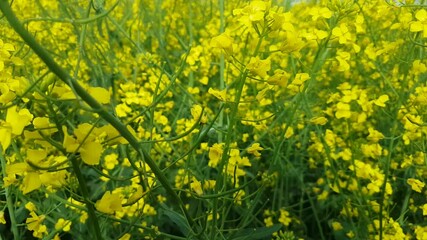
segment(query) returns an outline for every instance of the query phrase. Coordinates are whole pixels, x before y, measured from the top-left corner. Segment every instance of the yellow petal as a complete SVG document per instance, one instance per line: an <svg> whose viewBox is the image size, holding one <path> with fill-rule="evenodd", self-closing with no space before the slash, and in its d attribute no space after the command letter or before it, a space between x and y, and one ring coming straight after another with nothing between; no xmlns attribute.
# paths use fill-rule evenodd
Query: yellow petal
<svg viewBox="0 0 427 240"><path fill-rule="evenodd" d="M110 101L110 95L107 89L100 87L91 87L88 89L88 93L94 97L99 103L104 104L108 104Z"/></svg>
<svg viewBox="0 0 427 240"><path fill-rule="evenodd" d="M227 98L226 90L225 89L223 90L222 91L210 88L209 87L208 93L213 95L214 96L218 99L225 102Z"/></svg>
<svg viewBox="0 0 427 240"><path fill-rule="evenodd" d="M88 141L93 141L96 137L97 136L93 133L96 129L97 128L88 123L82 123L84 124L79 124L77 128L74 130L74 134L79 142Z"/></svg>
<svg viewBox="0 0 427 240"><path fill-rule="evenodd" d="M142 198L143 194L143 191L142 186L138 185L136 191L137 192L135 192L128 198L127 203L128 204L132 204L136 202L141 198Z"/></svg>
<svg viewBox="0 0 427 240"><path fill-rule="evenodd" d="M422 9L418 11L417 12L415 16L417 20L422 21L423 21L427 20L427 11L423 9Z"/></svg>
<svg viewBox="0 0 427 240"><path fill-rule="evenodd" d="M68 134L66 126L63 126L63 130L64 136L63 146L65 147L66 151L72 153L76 151L79 146L79 144L76 139L75 139L71 136Z"/></svg>
<svg viewBox="0 0 427 240"><path fill-rule="evenodd" d="M47 151L42 149L39 150L29 149L27 151L27 159L31 162L36 164L47 157Z"/></svg>
<svg viewBox="0 0 427 240"><path fill-rule="evenodd" d="M8 165L6 167L6 173L7 175L16 174L21 175L25 172L27 171L28 165L25 163L14 163L16 164Z"/></svg>
<svg viewBox="0 0 427 240"><path fill-rule="evenodd" d="M194 181L190 183L190 188L198 195L203 195L203 191L202 186L200 181L196 180L194 180Z"/></svg>
<svg viewBox="0 0 427 240"><path fill-rule="evenodd" d="M26 194L37 189L41 187L41 183L39 175L39 173L35 172L28 172L25 176L24 178L21 186L23 194Z"/></svg>
<svg viewBox="0 0 427 240"><path fill-rule="evenodd" d="M81 157L84 163L88 164L89 165L95 165L99 164L101 155L103 149L101 143L97 142L86 142L80 149Z"/></svg>
<svg viewBox="0 0 427 240"><path fill-rule="evenodd" d="M33 124L36 129L44 128L46 128L50 127L50 125L49 118L45 117L36 117L35 119L34 117Z"/></svg>
<svg viewBox="0 0 427 240"><path fill-rule="evenodd" d="M9 146L11 142L12 134L11 129L9 128L4 127L0 128L0 143L2 148L2 152L6 152L5 151Z"/></svg>
<svg viewBox="0 0 427 240"><path fill-rule="evenodd" d="M211 46L215 48L222 48L226 53L231 54L233 51L233 39L229 36L226 34L224 33L220 35L212 38L211 42Z"/></svg>
<svg viewBox="0 0 427 240"><path fill-rule="evenodd" d="M324 117L315 117L311 119L310 118L310 123L317 125L324 125L329 121Z"/></svg>
<svg viewBox="0 0 427 240"><path fill-rule="evenodd" d="M118 211L122 209L121 201L120 196L118 193L113 193L113 194L109 191L107 191L100 200L97 201L95 205L96 209L101 212L108 214L114 214L115 211Z"/></svg>
<svg viewBox="0 0 427 240"><path fill-rule="evenodd" d="M410 31L413 32L418 32L423 30L423 24L420 22L413 22L410 26Z"/></svg>
<svg viewBox="0 0 427 240"><path fill-rule="evenodd" d="M374 104L381 107L385 107L386 106L385 103L390 100L389 99L388 95L381 95L378 99L374 101Z"/></svg>
<svg viewBox="0 0 427 240"><path fill-rule="evenodd" d="M7 122L11 125L12 129L12 133L16 135L21 135L24 128L26 126L30 124L32 119L33 119L33 115L30 113L28 109L22 109L18 111L16 110L17 106L12 106L14 107L9 108L7 112L6 121Z"/></svg>

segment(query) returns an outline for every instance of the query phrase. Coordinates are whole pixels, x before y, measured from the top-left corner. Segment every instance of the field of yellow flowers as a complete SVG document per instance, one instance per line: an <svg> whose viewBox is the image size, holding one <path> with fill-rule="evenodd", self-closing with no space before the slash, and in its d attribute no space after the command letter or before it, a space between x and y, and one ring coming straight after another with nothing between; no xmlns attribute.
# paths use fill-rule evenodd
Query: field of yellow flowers
<svg viewBox="0 0 427 240"><path fill-rule="evenodd" d="M318 0L304 1L274 0L159 0L153 1L131 0L0 0L0 239L117 239L274 240L321 239L427 239L427 86L427 1L381 0Z"/></svg>

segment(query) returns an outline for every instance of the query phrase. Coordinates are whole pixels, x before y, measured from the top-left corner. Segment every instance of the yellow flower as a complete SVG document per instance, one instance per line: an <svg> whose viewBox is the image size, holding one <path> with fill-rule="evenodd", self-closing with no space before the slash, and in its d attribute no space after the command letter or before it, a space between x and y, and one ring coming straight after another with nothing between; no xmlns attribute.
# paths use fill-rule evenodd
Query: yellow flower
<svg viewBox="0 0 427 240"><path fill-rule="evenodd" d="M42 184L40 177L40 173L36 172L27 172L24 176L23 182L22 182L21 186L20 186L23 193L24 194L26 194L40 188Z"/></svg>
<svg viewBox="0 0 427 240"><path fill-rule="evenodd" d="M427 38L427 12L425 9L421 9L416 12L415 17L418 21L413 22L410 26L410 31L413 32L423 32L423 37L426 38Z"/></svg>
<svg viewBox="0 0 427 240"><path fill-rule="evenodd" d="M245 191L243 190L238 190L238 191L233 193L234 202L238 205L241 205L242 204L242 200L245 195Z"/></svg>
<svg viewBox="0 0 427 240"><path fill-rule="evenodd" d="M427 204L424 204L421 208L423 212L423 216L427 216Z"/></svg>
<svg viewBox="0 0 427 240"><path fill-rule="evenodd" d="M315 117L311 119L310 118L310 123L317 125L324 125L329 121L324 117Z"/></svg>
<svg viewBox="0 0 427 240"><path fill-rule="evenodd" d="M216 180L208 180L203 183L203 188L206 189L214 189L216 184Z"/></svg>
<svg viewBox="0 0 427 240"><path fill-rule="evenodd" d="M288 79L290 79L290 74L285 71L280 69L276 69L274 72L274 75L270 77L267 79L267 83L271 85L278 85L283 87L287 87L286 86L288 82Z"/></svg>
<svg viewBox="0 0 427 240"><path fill-rule="evenodd" d="M339 38L338 39L340 44L346 44L349 39L350 41L351 35L347 26L345 23L341 23L340 26L336 27L332 30L332 35Z"/></svg>
<svg viewBox="0 0 427 240"><path fill-rule="evenodd" d="M96 165L99 163L100 159L103 149L101 143L94 141L92 142L85 142L79 150L81 157L83 161L84 162L89 165Z"/></svg>
<svg viewBox="0 0 427 240"><path fill-rule="evenodd" d="M22 109L17 112L17 106L13 106L7 109L6 120L5 122L0 122L0 142L3 152L8 148L11 142L13 135L21 135L23 131L24 127L30 124L32 119L33 119L33 115L29 111L28 109Z"/></svg>
<svg viewBox="0 0 427 240"><path fill-rule="evenodd" d="M219 48L223 50L228 54L232 54L233 52L233 40L228 34L224 33L212 38L211 41L211 47L215 48Z"/></svg>
<svg viewBox="0 0 427 240"><path fill-rule="evenodd" d="M116 111L118 117L126 117L127 115L128 114L132 112L132 109L125 103L121 103L119 104L115 107L115 111Z"/></svg>
<svg viewBox="0 0 427 240"><path fill-rule="evenodd" d="M337 119L346 118L350 118L351 116L350 105L345 103L339 102L336 107L337 109L335 115Z"/></svg>
<svg viewBox="0 0 427 240"><path fill-rule="evenodd" d="M30 113L28 109L22 109L18 111L17 110L17 106L13 106L8 109L6 117L6 122L10 124L12 132L12 134L17 135L21 135L24 128L26 126L30 124L32 119L33 119L33 115Z"/></svg>
<svg viewBox="0 0 427 240"><path fill-rule="evenodd" d="M42 238L43 234L47 234L47 230L46 226L41 223L45 220L45 216L43 215L38 216L35 212L30 212L31 217L27 218L26 222L27 226L27 228L29 231L33 231L33 236L35 237Z"/></svg>
<svg viewBox="0 0 427 240"><path fill-rule="evenodd" d="M36 208L35 204L31 202L27 202L25 205L25 207L28 211L33 212L37 209Z"/></svg>
<svg viewBox="0 0 427 240"><path fill-rule="evenodd" d="M310 75L307 73L297 73L295 76L294 81L293 79L292 84L299 86L303 85L309 78L310 80Z"/></svg>
<svg viewBox="0 0 427 240"><path fill-rule="evenodd" d="M273 222L273 221L272 217L268 217L264 219L264 224L265 222L266 227L270 227L274 225Z"/></svg>
<svg viewBox="0 0 427 240"><path fill-rule="evenodd" d="M131 204L135 203L143 197L144 193L143 194L143 189L141 185L137 185L136 188L132 194L127 200L126 202L127 204Z"/></svg>
<svg viewBox="0 0 427 240"><path fill-rule="evenodd" d="M101 212L108 214L113 214L117 211L121 211L122 209L120 194L118 193L111 193L111 191L107 191L100 200L98 200L95 204L96 209Z"/></svg>
<svg viewBox="0 0 427 240"><path fill-rule="evenodd" d="M202 110L203 110L201 106L197 104L191 108L191 114L194 120L196 120L200 118L200 123L204 124L207 123L208 120L206 116L204 114L202 117Z"/></svg>
<svg viewBox="0 0 427 240"><path fill-rule="evenodd" d="M289 212L283 209L280 209L280 216L278 220L281 223L285 226L289 226L289 224L290 224L292 220L289 216L290 215Z"/></svg>
<svg viewBox="0 0 427 240"><path fill-rule="evenodd" d="M376 130L371 127L368 128L369 134L367 138L368 140L373 142L377 142L385 137L384 136L381 132L380 132Z"/></svg>
<svg viewBox="0 0 427 240"><path fill-rule="evenodd" d="M40 131L44 134L46 135L50 135L58 131L56 128L56 125L52 123L50 123L49 118L45 117L37 117L33 119L33 122L34 128Z"/></svg>
<svg viewBox="0 0 427 240"><path fill-rule="evenodd" d="M6 224L6 221L4 215L4 211L0 211L0 224Z"/></svg>
<svg viewBox="0 0 427 240"><path fill-rule="evenodd" d="M4 153L6 149L10 146L12 138L12 133L10 125L8 123L4 123L0 125L0 142L2 150L3 154Z"/></svg>
<svg viewBox="0 0 427 240"><path fill-rule="evenodd" d="M211 88L209 88L208 93L213 95L215 97L221 101L225 102L226 100L227 102L227 96L226 89L222 90L218 90Z"/></svg>
<svg viewBox="0 0 427 240"><path fill-rule="evenodd" d="M350 238L354 238L355 235L353 231L348 231L350 232L346 233L346 236Z"/></svg>
<svg viewBox="0 0 427 240"><path fill-rule="evenodd" d="M99 164L101 155L103 150L103 148L97 137L100 137L100 135L96 136L95 134L96 128L89 124L85 123L80 125L75 129L74 134L77 139L73 138L72 136L68 135L67 128L63 125L64 138L63 145L67 152L71 152L71 153L76 151L80 152L83 162L89 165L95 165Z"/></svg>
<svg viewBox="0 0 427 240"><path fill-rule="evenodd" d="M61 230L65 232L66 232L70 231L71 227L71 222L70 220L66 220L62 218L59 218L56 224L55 225L55 229L57 230Z"/></svg>
<svg viewBox="0 0 427 240"><path fill-rule="evenodd" d="M378 99L374 101L374 104L381 107L385 107L386 106L385 104L388 100L389 102L389 96L387 95L381 95Z"/></svg>
<svg viewBox="0 0 427 240"><path fill-rule="evenodd" d="M312 17L312 20L315 21L319 18L323 18L328 19L332 17L332 11L331 11L326 7L313 7L309 12L309 13Z"/></svg>
<svg viewBox="0 0 427 240"><path fill-rule="evenodd" d="M213 220L213 216L212 212L209 212L208 214L207 221L212 221ZM219 219L220 218L220 214L218 212L216 215L216 219Z"/></svg>
<svg viewBox="0 0 427 240"><path fill-rule="evenodd" d="M15 51L15 49L13 45L9 43L4 43L3 40L0 39L0 58L9 58L11 54L11 52ZM0 71L2 70L1 68Z"/></svg>
<svg viewBox="0 0 427 240"><path fill-rule="evenodd" d="M258 152L260 151L264 149L265 148L260 147L260 144L259 143L256 143L252 144L248 149L247 147L247 151L249 154L253 154L255 157L259 157L262 155Z"/></svg>
<svg viewBox="0 0 427 240"><path fill-rule="evenodd" d="M131 234L127 233L125 234L121 237L117 240L130 240L131 238Z"/></svg>
<svg viewBox="0 0 427 240"><path fill-rule="evenodd" d="M196 194L201 195L203 194L203 191L201 182L195 179L190 183L190 187Z"/></svg>
<svg viewBox="0 0 427 240"><path fill-rule="evenodd" d="M7 165L6 170L7 176L16 174L19 175L24 176L22 183L20 187L24 195L25 194L26 194L41 187L42 183L40 179L40 173L36 171L35 171L26 163L13 163L15 164Z"/></svg>
<svg viewBox="0 0 427 240"><path fill-rule="evenodd" d="M414 191L421 193L422 190L425 185L425 183L420 181L420 180L412 178L408 178L410 179L407 179L407 184L409 184Z"/></svg>
<svg viewBox="0 0 427 240"><path fill-rule="evenodd" d="M220 160L222 156L223 152L223 146L222 142L221 144L216 143L211 147L209 148L209 152L208 157L209 155L209 161L208 165L211 167L216 167Z"/></svg>
<svg viewBox="0 0 427 240"><path fill-rule="evenodd" d="M338 69L337 70L341 72L344 72L349 70L350 68L349 62L350 58L350 53L341 51L340 50L337 54L336 58L339 63Z"/></svg>
<svg viewBox="0 0 427 240"><path fill-rule="evenodd" d="M268 76L267 72L270 70L271 66L271 62L269 58L262 60L257 56L256 57L252 57L246 67L252 73L259 76L259 77L263 78L263 79L268 77Z"/></svg>
<svg viewBox="0 0 427 240"><path fill-rule="evenodd" d="M339 231L343 229L343 227L341 223L335 221L333 222L332 223L332 227L334 231Z"/></svg>
<svg viewBox="0 0 427 240"><path fill-rule="evenodd" d="M370 157L375 159L380 156L381 156L382 152L382 148L380 144L376 143L371 143L373 144L362 144L361 147L362 152L365 156Z"/></svg>
<svg viewBox="0 0 427 240"><path fill-rule="evenodd" d="M108 104L110 101L110 95L108 90L104 88L100 87L89 87L87 90L88 93L100 103L103 104Z"/></svg>
<svg viewBox="0 0 427 240"><path fill-rule="evenodd" d="M233 15L235 15L241 23L247 26L247 27L251 27L252 23L260 21L264 18L265 11L267 10L269 6L267 2L263 1L255 0L257 1L252 1L249 5L242 9L237 9L233 10Z"/></svg>
<svg viewBox="0 0 427 240"><path fill-rule="evenodd" d="M104 160L104 165L106 169L110 170L114 169L115 166L119 163L118 160L118 155L115 153L110 153L112 154L105 155Z"/></svg>

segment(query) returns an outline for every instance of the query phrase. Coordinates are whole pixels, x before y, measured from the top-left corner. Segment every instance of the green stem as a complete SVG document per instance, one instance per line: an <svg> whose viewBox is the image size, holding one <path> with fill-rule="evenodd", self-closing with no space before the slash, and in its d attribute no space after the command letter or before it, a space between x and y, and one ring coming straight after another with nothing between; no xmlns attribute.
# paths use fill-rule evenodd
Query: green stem
<svg viewBox="0 0 427 240"><path fill-rule="evenodd" d="M220 66L219 64L220 70L220 89L221 91L225 89L225 64L224 53L222 53L220 57ZM224 18L225 20L224 11L224 0L219 0L220 16L220 33L223 33L225 29L224 25ZM223 129L224 125L224 115L222 111L220 114L219 121L219 125L220 129ZM222 143L223 137L223 133L220 131L218 135L218 141Z"/></svg>
<svg viewBox="0 0 427 240"><path fill-rule="evenodd" d="M15 240L21 239L19 238L17 224L15 217L14 205L11 198L10 193L11 188L10 187L6 187L5 190L5 195L11 223L11 230ZM0 146L0 159L2 171L3 178L6 177L6 161L4 157L3 152L2 146Z"/></svg>
<svg viewBox="0 0 427 240"><path fill-rule="evenodd" d="M99 240L103 240L101 233L98 221L93 203L90 201L89 196L89 192L87 186L86 181L83 175L80 170L79 162L78 162L76 157L74 155L72 158L71 156L71 161L74 172L78 180L80 189L87 208L88 213L89 217L89 225L91 229L91 233L92 231L95 235L95 238Z"/></svg>
<svg viewBox="0 0 427 240"><path fill-rule="evenodd" d="M381 197L380 195L379 218L379 239L382 240L383 238L383 234L384 226L383 221L384 215L383 217L384 202L386 199L386 187L389 176L390 170L391 160L391 156L393 151L394 145L394 139L393 137L390 141L390 143L388 148L388 152L389 152L385 160L384 175L384 181L381 187L380 191ZM396 126L395 124L393 128L393 133L392 135L394 138ZM396 120L394 123L396 124Z"/></svg>
<svg viewBox="0 0 427 240"><path fill-rule="evenodd" d="M227 173L223 174L228 166L228 151L230 150L230 146L235 136L234 132L238 121L237 115L241 97L244 85L249 74L249 70L245 69L241 74L239 79L237 83L235 96L230 108L231 108L230 115L229 113L230 118L226 136L225 141L223 153L218 168L218 175L216 181L216 186L215 188L216 192L226 191L225 186L226 181ZM213 202L212 212L213 216L212 223L214 229L218 221L216 217L219 199L217 197ZM266 34L266 30L264 27L263 29L252 56L257 56L259 52L261 45L262 41ZM210 238L212 239L216 238L213 230ZM226 214L223 212L223 217Z"/></svg>
<svg viewBox="0 0 427 240"><path fill-rule="evenodd" d="M179 206L185 215L191 227L195 223L186 209L184 204L174 190L166 177L154 161L141 147L138 141L121 121L110 113L95 99L74 79L60 66L57 64L51 56L35 39L23 26L19 21L11 9L7 0L0 0L0 9L13 29L15 30L28 45L41 59L52 72L60 78L63 82L71 87L79 97L95 111L105 120L115 128L129 143L140 155L149 166L154 174L165 189L173 203ZM134 161L131 161L132 167L138 169Z"/></svg>

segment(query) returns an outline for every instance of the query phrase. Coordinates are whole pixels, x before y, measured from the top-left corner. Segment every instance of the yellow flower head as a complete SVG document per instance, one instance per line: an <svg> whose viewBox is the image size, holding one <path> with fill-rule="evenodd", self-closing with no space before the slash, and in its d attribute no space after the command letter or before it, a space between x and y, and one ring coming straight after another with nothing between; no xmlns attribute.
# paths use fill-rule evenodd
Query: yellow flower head
<svg viewBox="0 0 427 240"><path fill-rule="evenodd" d="M267 71L268 72L270 70L271 66L271 62L269 58L262 60L257 56L258 57L252 57L250 61L247 65L247 69L252 73L259 76L259 77L263 78L263 79L268 77Z"/></svg>
<svg viewBox="0 0 427 240"><path fill-rule="evenodd" d="M219 48L225 51L225 53L230 54L234 53L233 52L233 40L228 34L224 33L212 38L211 41L211 47L215 48Z"/></svg>
<svg viewBox="0 0 427 240"><path fill-rule="evenodd" d="M410 179L407 179L407 184L409 184L414 191L421 193L422 190L425 185L425 183L420 181L420 180L412 178L408 178Z"/></svg>
<svg viewBox="0 0 427 240"><path fill-rule="evenodd" d="M95 206L98 211L108 214L113 214L117 211L122 211L121 198L119 193L111 193L111 191L107 191L102 197L101 199L96 202Z"/></svg>

